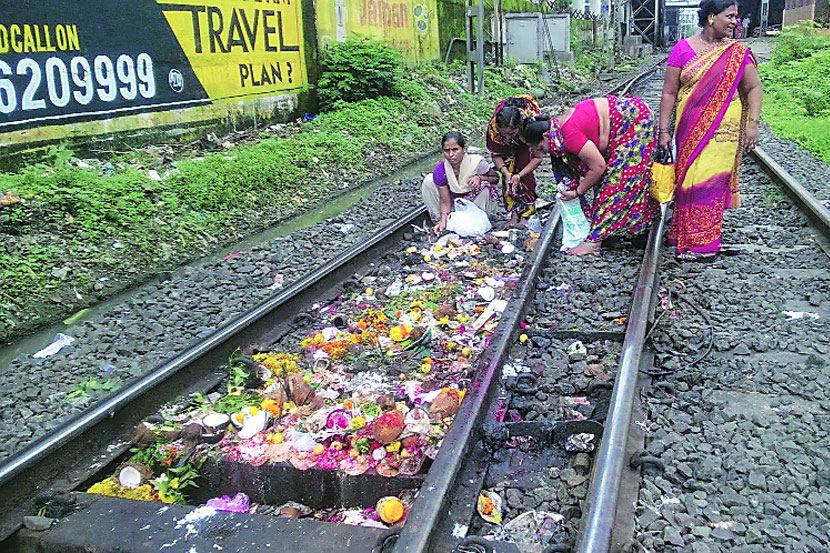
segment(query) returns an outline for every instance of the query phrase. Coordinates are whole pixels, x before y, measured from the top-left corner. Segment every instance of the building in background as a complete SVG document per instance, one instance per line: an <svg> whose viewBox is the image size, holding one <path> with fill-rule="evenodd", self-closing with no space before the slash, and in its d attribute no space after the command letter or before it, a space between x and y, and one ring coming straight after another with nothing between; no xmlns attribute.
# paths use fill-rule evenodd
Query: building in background
<svg viewBox="0 0 830 553"><path fill-rule="evenodd" d="M783 25L790 25L805 21L821 21L825 23L830 22L830 2L827 0L786 0L784 9L783 20Z"/></svg>

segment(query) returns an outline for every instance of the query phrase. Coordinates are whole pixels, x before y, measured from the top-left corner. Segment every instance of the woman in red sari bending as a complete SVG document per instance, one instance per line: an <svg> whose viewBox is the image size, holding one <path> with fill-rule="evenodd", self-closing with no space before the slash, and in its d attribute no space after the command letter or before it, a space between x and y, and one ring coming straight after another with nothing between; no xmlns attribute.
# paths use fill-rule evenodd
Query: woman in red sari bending
<svg viewBox="0 0 830 553"><path fill-rule="evenodd" d="M702 0L698 14L702 33L676 43L668 59L660 108L659 143L660 148L670 148L671 136L670 122L673 108L677 108L675 172L676 180L673 215L669 236L670 243L677 247L678 257L688 260L702 260L714 257L720 250L724 209L739 207L738 178L742 151L754 148L758 141L762 92L755 59L747 47L735 40L728 40L737 22L738 9L735 0Z"/></svg>

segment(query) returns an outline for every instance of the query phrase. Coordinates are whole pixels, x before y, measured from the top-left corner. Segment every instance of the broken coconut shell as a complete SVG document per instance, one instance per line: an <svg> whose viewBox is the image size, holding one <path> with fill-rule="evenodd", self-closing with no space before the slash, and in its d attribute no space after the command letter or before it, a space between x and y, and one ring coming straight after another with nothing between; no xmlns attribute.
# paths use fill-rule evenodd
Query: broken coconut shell
<svg viewBox="0 0 830 553"><path fill-rule="evenodd" d="M372 432L373 438L378 442L385 445L392 444L401 434L404 427L404 418L396 411L381 414L373 423Z"/></svg>
<svg viewBox="0 0 830 553"><path fill-rule="evenodd" d="M139 449L143 450L154 442L156 437L155 431L156 427L154 424L144 421L139 424L131 440L131 444Z"/></svg>
<svg viewBox="0 0 830 553"><path fill-rule="evenodd" d="M214 412L206 415L201 419L201 423L206 429L212 433L215 433L225 429L230 422L230 417L222 413Z"/></svg>
<svg viewBox="0 0 830 553"><path fill-rule="evenodd" d="M311 402L315 395L313 388L307 383L305 381L302 375L294 374L288 377L288 393L290 400L299 406L304 405Z"/></svg>
<svg viewBox="0 0 830 553"><path fill-rule="evenodd" d="M394 398L389 394L382 394L377 398L376 403L381 409L383 411L389 411L395 409L396 404Z"/></svg>
<svg viewBox="0 0 830 553"><path fill-rule="evenodd" d="M460 403L457 394L449 391L443 390L435 399L431 404L429 408L429 413L432 415L436 415L442 419L448 417L453 416L459 411Z"/></svg>
<svg viewBox="0 0 830 553"><path fill-rule="evenodd" d="M152 472L144 465L138 462L130 461L121 465L117 471L117 478L119 483L122 487L132 489L137 488L145 482L149 481L153 477Z"/></svg>
<svg viewBox="0 0 830 553"><path fill-rule="evenodd" d="M200 443L203 441L203 437L206 432L205 426L198 422L190 422L181 429L180 437L187 448L191 447Z"/></svg>

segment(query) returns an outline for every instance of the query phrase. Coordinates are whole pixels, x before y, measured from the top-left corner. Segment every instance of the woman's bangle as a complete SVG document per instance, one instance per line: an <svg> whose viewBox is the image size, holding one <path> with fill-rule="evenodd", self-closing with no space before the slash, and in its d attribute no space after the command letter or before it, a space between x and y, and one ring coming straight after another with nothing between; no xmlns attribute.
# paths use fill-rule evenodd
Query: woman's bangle
<svg viewBox="0 0 830 553"><path fill-rule="evenodd" d="M749 120L750 122L754 122L758 123L760 122L760 118L756 119L757 118L751 118L750 116Z"/></svg>

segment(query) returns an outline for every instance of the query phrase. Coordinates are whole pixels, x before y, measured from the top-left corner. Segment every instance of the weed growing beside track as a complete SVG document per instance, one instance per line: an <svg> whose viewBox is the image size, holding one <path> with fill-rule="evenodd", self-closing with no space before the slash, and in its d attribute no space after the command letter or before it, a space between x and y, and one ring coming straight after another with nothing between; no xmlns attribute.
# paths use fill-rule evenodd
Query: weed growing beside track
<svg viewBox="0 0 830 553"><path fill-rule="evenodd" d="M822 35L808 27L788 27L778 36L771 61L760 68L764 88L763 119L778 136L791 140L820 157L830 163L830 105L826 102L830 95L830 82L827 78L827 70L830 65L830 36Z"/></svg>

